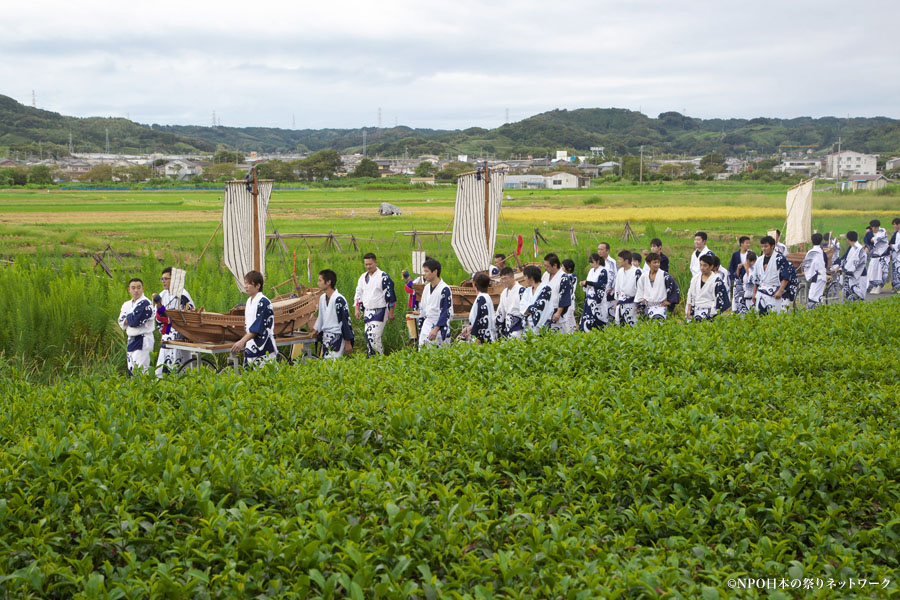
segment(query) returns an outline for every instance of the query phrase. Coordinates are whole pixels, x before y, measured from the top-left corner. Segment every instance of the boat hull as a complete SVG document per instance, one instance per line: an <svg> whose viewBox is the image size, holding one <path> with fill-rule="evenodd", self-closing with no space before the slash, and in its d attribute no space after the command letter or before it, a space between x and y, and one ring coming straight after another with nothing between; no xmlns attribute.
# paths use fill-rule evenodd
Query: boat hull
<svg viewBox="0 0 900 600"><path fill-rule="evenodd" d="M189 341L195 342L224 343L241 339L245 333L245 322L243 308L237 308L228 313L172 310L167 311L172 327ZM272 302L274 317L274 332L276 337L287 335L304 327L310 327L314 325L320 290L311 290L300 296L285 296L275 298Z"/></svg>

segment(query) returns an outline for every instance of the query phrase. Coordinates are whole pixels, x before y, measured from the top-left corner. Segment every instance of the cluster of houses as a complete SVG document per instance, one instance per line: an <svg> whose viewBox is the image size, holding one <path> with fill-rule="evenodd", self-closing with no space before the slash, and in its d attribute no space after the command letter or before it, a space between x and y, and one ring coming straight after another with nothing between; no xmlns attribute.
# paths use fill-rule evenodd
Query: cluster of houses
<svg viewBox="0 0 900 600"><path fill-rule="evenodd" d="M490 168L501 168L507 171L505 187L509 189L567 189L588 187L592 178L610 174L621 174L621 164L615 161L595 162L596 156L570 157L566 151L558 151L554 158L546 157L488 161ZM0 168L48 164L61 179L75 180L100 165L119 167L147 166L153 176L186 181L202 176L204 169L214 164L208 155L161 155L76 154L60 160L33 160L22 163L7 159L0 159ZM806 176L834 179L842 190L878 190L891 181L876 170L877 156L844 149L821 158L811 156L811 151L799 158L785 158L773 170ZM422 162L431 162L437 172L452 163L482 164L483 160L461 154L454 157L423 155L417 157L373 158L381 176L408 175L412 184L435 184L435 177L414 177L416 169ZM701 156L681 159L644 159L642 166L645 173L686 174L701 173ZM752 169L753 164L739 158L729 157L716 177L722 179ZM289 161L306 158L298 154L257 155L254 151L242 164L235 165L238 169L249 170L253 164L274 159ZM361 154L342 155L342 167L337 175L344 176L351 174L365 156ZM885 172L900 170L900 158L891 158L886 162Z"/></svg>
<svg viewBox="0 0 900 600"><path fill-rule="evenodd" d="M842 191L875 190L885 187L889 181L885 175L877 172L877 156L873 154L866 154L848 150L844 150L827 155L823 158L812 157L786 158L773 170L813 177L822 177L836 180ZM885 172L900 170L900 158L892 158L886 161Z"/></svg>

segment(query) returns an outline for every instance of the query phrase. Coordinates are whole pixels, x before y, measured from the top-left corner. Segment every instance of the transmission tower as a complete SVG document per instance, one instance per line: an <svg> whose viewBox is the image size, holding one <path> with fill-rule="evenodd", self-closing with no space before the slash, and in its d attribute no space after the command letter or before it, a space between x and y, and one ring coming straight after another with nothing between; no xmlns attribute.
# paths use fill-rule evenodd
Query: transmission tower
<svg viewBox="0 0 900 600"><path fill-rule="evenodd" d="M212 113L212 127L216 127L217 123L215 110L213 110Z"/></svg>
<svg viewBox="0 0 900 600"><path fill-rule="evenodd" d="M381 107L378 107L377 115L378 113L377 124L378 128L382 128L382 111Z"/></svg>
<svg viewBox="0 0 900 600"><path fill-rule="evenodd" d="M69 132L69 153L72 154L73 152L73 145L72 134L73 133Z"/></svg>
<svg viewBox="0 0 900 600"><path fill-rule="evenodd" d="M34 88L32 91L32 104L33 108L36 108L36 94Z"/></svg>
<svg viewBox="0 0 900 600"><path fill-rule="evenodd" d="M505 123L509 123L509 110L507 107L505 110Z"/></svg>

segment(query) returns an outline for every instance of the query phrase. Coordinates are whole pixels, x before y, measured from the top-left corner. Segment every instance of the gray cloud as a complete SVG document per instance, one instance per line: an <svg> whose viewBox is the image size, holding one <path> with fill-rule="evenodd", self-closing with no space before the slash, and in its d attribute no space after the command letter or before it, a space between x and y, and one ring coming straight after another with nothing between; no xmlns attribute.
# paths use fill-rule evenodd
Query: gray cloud
<svg viewBox="0 0 900 600"><path fill-rule="evenodd" d="M376 124L378 106L382 108L382 123L438 128L501 125L507 108L513 121L552 108L619 106L653 115L668 110L685 110L693 116L718 117L857 115L899 117L893 22L900 16L900 5L892 0L854 2L855 19L840 18L843 4L804 0L787 3L769 0L752 3L700 0L681 7L648 1L547 3L527 1L483 3L466 0L434 6L412 2L366 3L353 0L331 5L263 1L241 12L212 2L181 4L166 1L150 10L143 7L37 2L7 15L6 34L0 40L2 92L27 103L34 88L41 107L78 116L127 116L145 123L208 124L215 109L225 125L290 127L294 115L298 127L353 127Z"/></svg>

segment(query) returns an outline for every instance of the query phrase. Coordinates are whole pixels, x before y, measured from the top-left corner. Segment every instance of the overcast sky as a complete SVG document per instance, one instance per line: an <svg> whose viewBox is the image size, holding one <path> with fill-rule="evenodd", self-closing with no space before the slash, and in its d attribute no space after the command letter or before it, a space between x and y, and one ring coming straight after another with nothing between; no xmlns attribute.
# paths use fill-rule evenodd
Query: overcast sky
<svg viewBox="0 0 900 600"><path fill-rule="evenodd" d="M697 117L900 116L900 0L756 0L751 2L692 0L682 3L641 0L547 2L411 1L254 2L160 1L150 3L34 0L5 7L0 38L0 93L30 105L34 89L38 107L74 116L120 116L144 123L211 125L214 110L222 125L312 128L376 126L381 107L381 124L434 128L497 127L508 117L513 122L553 108L622 107L654 116L671 109Z"/></svg>

